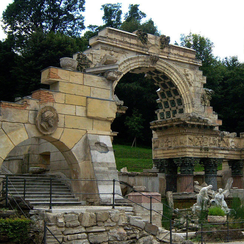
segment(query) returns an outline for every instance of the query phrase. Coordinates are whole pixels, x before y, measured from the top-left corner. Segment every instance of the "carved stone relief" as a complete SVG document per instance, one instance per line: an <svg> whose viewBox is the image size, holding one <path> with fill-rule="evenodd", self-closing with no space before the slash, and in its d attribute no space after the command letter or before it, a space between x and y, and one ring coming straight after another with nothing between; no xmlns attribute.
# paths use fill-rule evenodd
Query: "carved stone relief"
<svg viewBox="0 0 244 244"><path fill-rule="evenodd" d="M194 77L192 73L187 69L184 69L184 73L187 80L190 86L192 86L193 85Z"/></svg>
<svg viewBox="0 0 244 244"><path fill-rule="evenodd" d="M46 106L39 110L37 116L36 120L36 124L37 128L42 134L47 135L54 133L56 131L59 119L58 120L58 115L56 109L50 106Z"/></svg>
<svg viewBox="0 0 244 244"><path fill-rule="evenodd" d="M186 136L170 136L158 139L154 139L153 142L153 149L160 148L164 148L168 149L176 147L186 146L199 147L207 147L212 148L216 147L223 148L235 149L239 148L238 141L233 139L234 138L223 138L215 136L201 136L190 135Z"/></svg>

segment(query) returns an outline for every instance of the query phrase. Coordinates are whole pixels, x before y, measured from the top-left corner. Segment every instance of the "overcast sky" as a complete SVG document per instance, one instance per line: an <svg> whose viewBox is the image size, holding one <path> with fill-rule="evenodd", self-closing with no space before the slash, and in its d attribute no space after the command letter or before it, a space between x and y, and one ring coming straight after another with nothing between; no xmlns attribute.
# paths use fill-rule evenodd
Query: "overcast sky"
<svg viewBox="0 0 244 244"><path fill-rule="evenodd" d="M166 0L131 0L115 1L93 0L86 0L84 17L85 15L85 25L93 24L94 25L103 25L102 18L103 13L100 9L102 4L122 2L122 7L123 13L127 12L129 4L140 4L139 9L147 14L147 19L151 18L157 26L160 33L171 37L171 44L174 44L175 41L179 42L180 36L182 34L196 33L210 39L214 44L213 54L221 58L232 56L238 56L239 61L244 62L244 15L243 11L244 7L244 0L207 0L203 1L197 0L176 0L172 1ZM1 13L12 0L0 0L0 11ZM0 35L1 40L5 37L1 30Z"/></svg>

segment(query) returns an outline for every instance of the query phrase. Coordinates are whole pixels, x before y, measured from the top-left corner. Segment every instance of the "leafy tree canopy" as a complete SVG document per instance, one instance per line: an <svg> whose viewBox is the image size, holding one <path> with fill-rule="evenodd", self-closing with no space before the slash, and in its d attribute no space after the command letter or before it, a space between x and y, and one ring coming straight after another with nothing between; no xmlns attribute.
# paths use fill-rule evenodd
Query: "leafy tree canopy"
<svg viewBox="0 0 244 244"><path fill-rule="evenodd" d="M81 15L84 10L84 6L85 0L14 0L14 2L8 5L2 16L4 25L5 32L9 35L13 35L18 47L32 34L37 31L41 31L45 33L52 32L56 33L59 32L65 34L69 36L79 36L84 28L84 17Z"/></svg>
<svg viewBox="0 0 244 244"><path fill-rule="evenodd" d="M44 86L40 84L40 71L45 68L52 66L59 67L59 59L62 57L71 57L75 53L79 51L84 51L86 48L86 40L82 40L85 38L73 38L63 34L59 33L55 33L51 32L46 34L40 31L32 34L31 37L27 40L27 44L21 56L19 56L19 60L13 70L14 73L18 81L17 85L16 83L17 89L15 96L19 96L30 95L32 91Z"/></svg>
<svg viewBox="0 0 244 244"><path fill-rule="evenodd" d="M121 24L121 14L122 16L121 4L119 3L115 4L106 4L102 5L101 10L105 11L104 12L104 14L102 18L104 22L104 26L102 27L108 27L119 28Z"/></svg>

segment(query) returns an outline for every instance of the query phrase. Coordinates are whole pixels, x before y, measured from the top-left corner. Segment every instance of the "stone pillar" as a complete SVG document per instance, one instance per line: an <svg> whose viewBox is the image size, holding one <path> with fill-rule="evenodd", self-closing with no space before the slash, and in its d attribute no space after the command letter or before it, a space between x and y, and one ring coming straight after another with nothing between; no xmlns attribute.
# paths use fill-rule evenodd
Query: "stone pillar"
<svg viewBox="0 0 244 244"><path fill-rule="evenodd" d="M165 173L166 183L166 191L170 191L175 192L177 191L177 166L173 161L172 159L154 159L154 166L158 168L159 169L159 173Z"/></svg>
<svg viewBox="0 0 244 244"><path fill-rule="evenodd" d="M239 189L243 189L243 161L241 160L232 160L228 162L228 163L230 167L232 172L233 184L232 186L234 187L238 187Z"/></svg>
<svg viewBox="0 0 244 244"><path fill-rule="evenodd" d="M174 163L178 166L180 167L180 173L181 173L178 177L177 192L194 192L193 183L193 177L194 169L194 165L200 162L200 159L189 157L185 157L187 158L179 158L173 159Z"/></svg>
<svg viewBox="0 0 244 244"><path fill-rule="evenodd" d="M205 175L205 181L208 185L212 185L213 186L213 190L217 191L217 167L222 163L222 159L212 158L205 158L200 162L204 165Z"/></svg>

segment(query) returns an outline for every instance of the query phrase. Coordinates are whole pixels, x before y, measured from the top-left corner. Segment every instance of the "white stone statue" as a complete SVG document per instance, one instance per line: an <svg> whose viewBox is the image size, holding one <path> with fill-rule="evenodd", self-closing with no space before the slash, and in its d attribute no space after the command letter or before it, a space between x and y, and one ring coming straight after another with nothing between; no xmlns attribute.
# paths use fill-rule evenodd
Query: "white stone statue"
<svg viewBox="0 0 244 244"><path fill-rule="evenodd" d="M208 191L212 189L213 186L212 185L208 185L208 186L201 188L201 189L197 195L197 203L194 204L192 208L193 213L196 214L197 211L206 210L207 210L208 206L208 205L210 202L208 194Z"/></svg>
<svg viewBox="0 0 244 244"><path fill-rule="evenodd" d="M224 201L225 191L221 188L219 188L218 193L215 194L214 199L212 199L210 203L211 203L211 205L217 206L222 208L225 212L226 213L228 213L230 211L225 200Z"/></svg>

